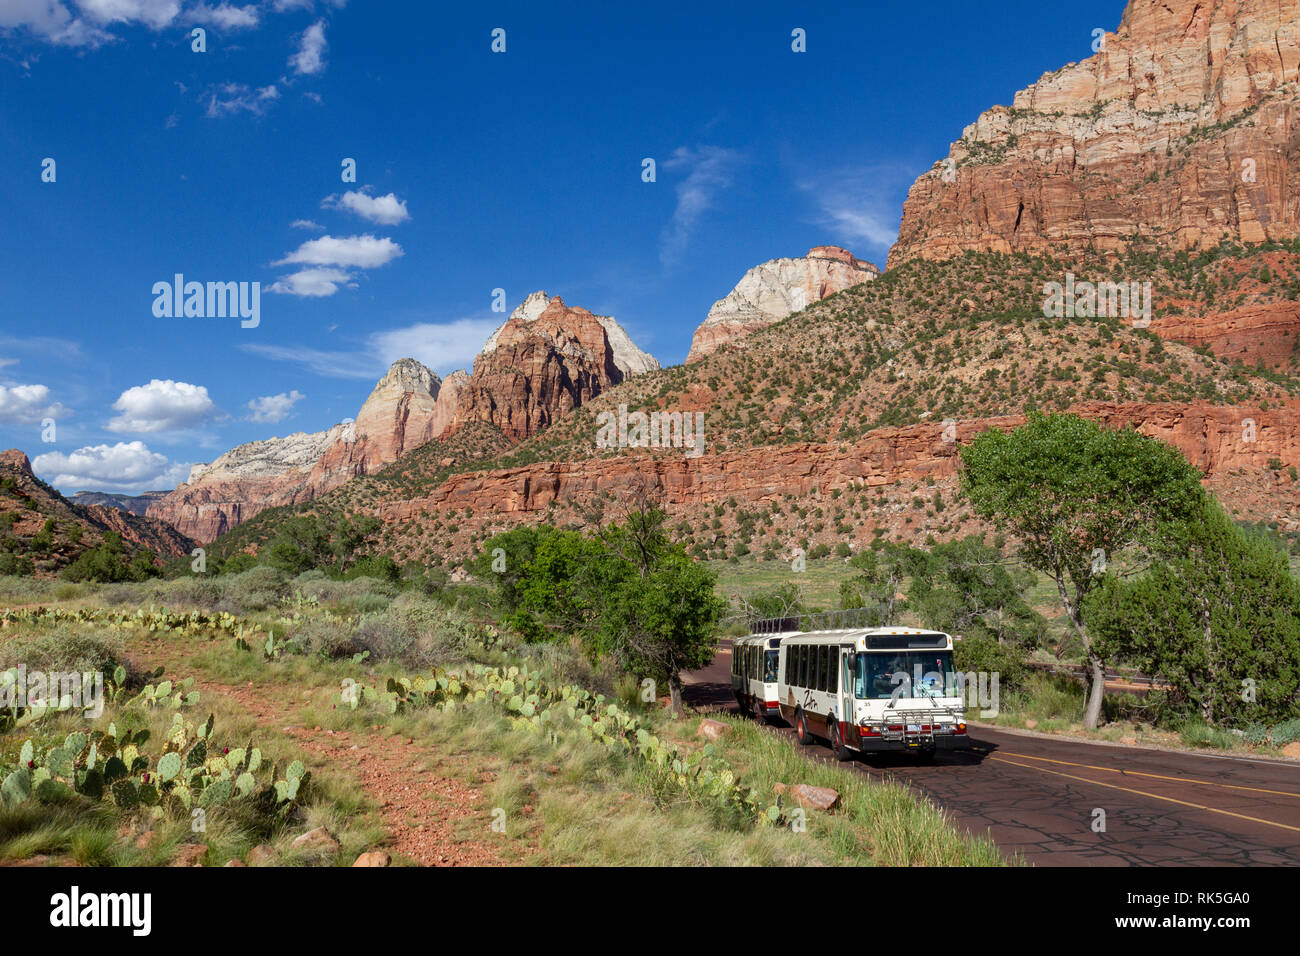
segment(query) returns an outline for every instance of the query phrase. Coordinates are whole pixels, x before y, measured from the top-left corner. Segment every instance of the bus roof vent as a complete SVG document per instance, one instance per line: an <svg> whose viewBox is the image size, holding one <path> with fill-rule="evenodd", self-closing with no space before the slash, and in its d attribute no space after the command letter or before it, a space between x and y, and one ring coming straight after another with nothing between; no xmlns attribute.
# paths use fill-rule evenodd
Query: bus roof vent
<svg viewBox="0 0 1300 956"><path fill-rule="evenodd" d="M766 634L796 631L814 631L879 627L885 623L886 609L882 606L875 606L831 611L799 614L792 616L755 620L752 625L752 632L756 634Z"/></svg>

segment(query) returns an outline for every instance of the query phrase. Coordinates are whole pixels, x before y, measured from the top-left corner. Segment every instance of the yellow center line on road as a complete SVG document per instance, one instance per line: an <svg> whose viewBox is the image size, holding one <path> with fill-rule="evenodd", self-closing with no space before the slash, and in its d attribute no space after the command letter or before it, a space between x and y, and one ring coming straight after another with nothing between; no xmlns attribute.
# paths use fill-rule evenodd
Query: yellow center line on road
<svg viewBox="0 0 1300 956"><path fill-rule="evenodd" d="M1027 759L1047 762L1062 765L1129 775L1140 776L1183 783L1193 784L1296 798L1300 798L1300 793L1229 784L1192 778L1179 777L1119 768L1098 766L1012 752L998 751L1007 755Z"/></svg>
<svg viewBox="0 0 1300 956"><path fill-rule="evenodd" d="M1300 833L1300 827L1294 826L1200 804L1098 781L1030 764L1023 764L991 754L988 759L998 760L1016 766L1063 777L1085 783L1172 803L1191 808L1232 817Z"/></svg>

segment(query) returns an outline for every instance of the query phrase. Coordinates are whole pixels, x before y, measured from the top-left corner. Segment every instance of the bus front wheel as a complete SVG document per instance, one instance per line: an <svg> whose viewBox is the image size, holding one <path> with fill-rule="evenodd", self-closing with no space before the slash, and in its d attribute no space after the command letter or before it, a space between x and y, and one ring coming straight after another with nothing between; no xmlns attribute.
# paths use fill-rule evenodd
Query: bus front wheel
<svg viewBox="0 0 1300 956"><path fill-rule="evenodd" d="M833 755L837 761L846 761L852 756L852 752L844 745L839 727L838 721L832 718L829 722L829 744Z"/></svg>

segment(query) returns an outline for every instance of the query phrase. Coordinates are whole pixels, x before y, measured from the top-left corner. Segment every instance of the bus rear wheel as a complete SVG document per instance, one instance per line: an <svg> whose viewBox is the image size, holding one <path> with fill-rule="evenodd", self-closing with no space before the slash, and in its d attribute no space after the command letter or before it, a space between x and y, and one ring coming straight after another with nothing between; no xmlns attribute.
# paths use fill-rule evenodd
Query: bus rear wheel
<svg viewBox="0 0 1300 956"><path fill-rule="evenodd" d="M808 746L812 744L813 740L807 729L806 717L802 709L796 710L795 721L796 736L799 744L803 746Z"/></svg>
<svg viewBox="0 0 1300 956"><path fill-rule="evenodd" d="M832 718L829 722L829 744L833 755L837 761L848 761L852 756L852 752L844 745L838 722Z"/></svg>

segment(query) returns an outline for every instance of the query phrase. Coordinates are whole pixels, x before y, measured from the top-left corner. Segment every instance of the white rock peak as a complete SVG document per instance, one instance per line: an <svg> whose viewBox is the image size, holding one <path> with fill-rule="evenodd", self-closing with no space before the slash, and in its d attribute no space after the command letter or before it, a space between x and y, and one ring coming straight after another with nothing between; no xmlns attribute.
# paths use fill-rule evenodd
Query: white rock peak
<svg viewBox="0 0 1300 956"><path fill-rule="evenodd" d="M619 323L612 316L592 315L602 325L609 340L615 365L626 378L659 369L661 364L651 355L638 347ZM554 297L543 291L532 292L512 313L507 321L518 319L531 323L537 320L550 304ZM490 353L496 349L499 337L505 326L504 322L489 338L479 354Z"/></svg>
<svg viewBox="0 0 1300 956"><path fill-rule="evenodd" d="M740 320L778 321L829 295L879 276L880 270L871 263L858 259L839 247L814 247L806 257L772 259L750 269L727 296L715 302L704 322L708 325Z"/></svg>

